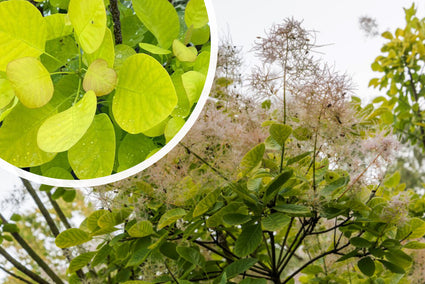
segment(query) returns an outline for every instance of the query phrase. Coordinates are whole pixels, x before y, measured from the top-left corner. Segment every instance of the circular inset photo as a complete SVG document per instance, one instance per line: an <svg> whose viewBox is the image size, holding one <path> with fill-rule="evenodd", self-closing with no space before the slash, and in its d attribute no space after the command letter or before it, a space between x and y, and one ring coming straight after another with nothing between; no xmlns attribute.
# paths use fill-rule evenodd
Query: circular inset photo
<svg viewBox="0 0 425 284"><path fill-rule="evenodd" d="M41 184L56 186L93 186L115 181L137 173L155 162L172 149L187 132L196 120L207 98L213 80L217 58L217 38L210 0L41 0L31 1L0 1L0 123L0 163L2 167L22 177Z"/></svg>

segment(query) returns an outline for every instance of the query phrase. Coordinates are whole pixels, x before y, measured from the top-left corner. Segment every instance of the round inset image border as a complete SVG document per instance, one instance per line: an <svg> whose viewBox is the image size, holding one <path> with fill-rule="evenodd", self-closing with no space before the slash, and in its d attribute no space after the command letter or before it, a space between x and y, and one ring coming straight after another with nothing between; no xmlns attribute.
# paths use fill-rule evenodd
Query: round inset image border
<svg viewBox="0 0 425 284"><path fill-rule="evenodd" d="M35 174L19 168L11 164L0 158L0 167L12 174L38 184L42 184L51 186L75 188L93 187L115 182L127 178L140 172L152 165L162 158L178 144L188 132L194 124L202 111L207 100L214 80L216 69L218 54L218 35L216 19L212 0L203 0L207 9L209 20L211 43L211 48L209 66L205 83L200 97L195 107L186 122L176 135L157 152L139 164L123 171L108 176L91 179L75 180L66 180L47 177Z"/></svg>

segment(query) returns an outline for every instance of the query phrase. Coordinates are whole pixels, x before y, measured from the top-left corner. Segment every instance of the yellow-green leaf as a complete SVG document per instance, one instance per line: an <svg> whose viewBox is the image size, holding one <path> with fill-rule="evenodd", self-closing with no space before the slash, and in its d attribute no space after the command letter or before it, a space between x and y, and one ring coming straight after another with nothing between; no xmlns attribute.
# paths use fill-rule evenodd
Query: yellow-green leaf
<svg viewBox="0 0 425 284"><path fill-rule="evenodd" d="M55 244L60 248L66 248L79 245L89 241L91 240L91 238L88 233L82 230L74 228L73 228L66 230L61 233L57 236L55 240Z"/></svg>
<svg viewBox="0 0 425 284"><path fill-rule="evenodd" d="M43 53L47 35L46 24L44 19L36 7L27 1L1 1L0 6L0 71L5 71L8 63L15 59L23 57L38 57Z"/></svg>
<svg viewBox="0 0 425 284"><path fill-rule="evenodd" d="M170 50L162 48L158 46L146 43L139 43L140 48L149 52L153 54L164 55L170 54L171 52Z"/></svg>
<svg viewBox="0 0 425 284"><path fill-rule="evenodd" d="M182 82L191 106L196 102L197 102L202 92L205 83L206 77L205 75L199 72L195 71L191 71L184 73L182 76Z"/></svg>
<svg viewBox="0 0 425 284"><path fill-rule="evenodd" d="M103 41L106 27L106 12L104 2L103 0L71 0L68 9L69 18L74 28L75 33L82 48L87 53L93 53L99 48Z"/></svg>
<svg viewBox="0 0 425 284"><path fill-rule="evenodd" d="M29 108L38 108L47 104L53 96L54 88L49 72L46 69L37 59L30 57L23 57L25 58L20 58L13 61L8 64L6 74L14 89L17 96L22 104Z"/></svg>
<svg viewBox="0 0 425 284"><path fill-rule="evenodd" d="M48 152L60 152L68 150L78 142L83 136L92 123L96 110L97 101L95 93L92 91L88 91L80 101L70 108L47 119L40 127L37 137L37 143L41 150Z"/></svg>
<svg viewBox="0 0 425 284"><path fill-rule="evenodd" d="M195 62L195 61L197 57L197 53L185 45L180 41L176 39L173 42L173 52L177 59L183 62Z"/></svg>
<svg viewBox="0 0 425 284"><path fill-rule="evenodd" d="M126 60L121 68L115 95L113 99L112 110L114 117L119 126L126 131L132 134L140 133L148 130L157 125L164 120L171 114L177 103L177 96L171 79L168 73L159 62L150 56L143 54L137 54L130 57Z"/></svg>
<svg viewBox="0 0 425 284"><path fill-rule="evenodd" d="M129 46L128 45L120 44L115 46L115 55L114 70L118 73L126 59L136 54L135 50Z"/></svg>
<svg viewBox="0 0 425 284"><path fill-rule="evenodd" d="M89 264L90 262L96 254L98 252L87 252L80 255L79 255L73 259L71 261L68 268L68 273L73 273Z"/></svg>
<svg viewBox="0 0 425 284"><path fill-rule="evenodd" d="M124 138L120 144L118 151L118 165L119 163L118 171L122 171L130 168L140 163L146 159L150 152L156 148L156 146L152 139L142 134L133 135L127 134Z"/></svg>
<svg viewBox="0 0 425 284"><path fill-rule="evenodd" d="M47 30L47 40L50 40L63 37L69 35L73 33L73 28L68 15L66 14L56 13L58 14L53 14L45 17L46 24Z"/></svg>
<svg viewBox="0 0 425 284"><path fill-rule="evenodd" d="M240 165L241 174L244 176L254 169L255 168L261 163L265 150L265 144L261 143L249 151L242 159Z"/></svg>
<svg viewBox="0 0 425 284"><path fill-rule="evenodd" d="M185 14L185 21L187 26L189 27L194 26L192 27L196 29L204 27L208 22L208 15L204 1L205 0L190 0L187 5L186 7Z"/></svg>
<svg viewBox="0 0 425 284"><path fill-rule="evenodd" d="M84 78L83 85L84 90L87 92L91 90L95 92L96 96L103 96L108 94L112 92L115 88L117 80L117 76L116 72L112 69L108 67L108 63L102 59L98 59L94 61L89 66Z"/></svg>
<svg viewBox="0 0 425 284"><path fill-rule="evenodd" d="M158 223L157 228L159 230L175 222L186 215L186 211L184 209L178 208L174 208L176 209L172 209L164 213L161 217Z"/></svg>
<svg viewBox="0 0 425 284"><path fill-rule="evenodd" d="M113 38L112 33L108 28L106 28L104 37L102 42L100 46L95 52L90 54L86 53L85 53L83 58L87 66L89 66L97 59L102 59L106 61L110 69L114 66L115 56L115 50Z"/></svg>
<svg viewBox="0 0 425 284"><path fill-rule="evenodd" d="M100 114L95 116L91 125L84 135L68 152L68 160L74 172L79 179L85 179L96 178L110 175L113 169L115 157L115 134L113 125L109 118L106 114Z"/></svg>
<svg viewBox="0 0 425 284"><path fill-rule="evenodd" d="M183 118L178 117L174 117L168 121L167 126L166 126L164 131L164 135L166 139L166 143L167 143L176 135L186 122Z"/></svg>
<svg viewBox="0 0 425 284"><path fill-rule="evenodd" d="M128 233L131 237L140 238L148 236L153 234L154 232L152 223L146 220L142 221L140 221L135 224L128 229Z"/></svg>
<svg viewBox="0 0 425 284"><path fill-rule="evenodd" d="M10 83L5 76L1 73L0 74L0 109L2 109L8 106L12 101L15 96L15 92Z"/></svg>
<svg viewBox="0 0 425 284"><path fill-rule="evenodd" d="M132 3L137 16L146 27L156 38L162 48L168 49L171 45L174 39L178 37L180 30L180 26L178 14L172 4L167 0L133 0Z"/></svg>
<svg viewBox="0 0 425 284"><path fill-rule="evenodd" d="M143 132L143 134L149 137L155 137L160 136L165 133L164 132L164 131L170 119L171 118L166 118L166 119L154 127L148 130Z"/></svg>

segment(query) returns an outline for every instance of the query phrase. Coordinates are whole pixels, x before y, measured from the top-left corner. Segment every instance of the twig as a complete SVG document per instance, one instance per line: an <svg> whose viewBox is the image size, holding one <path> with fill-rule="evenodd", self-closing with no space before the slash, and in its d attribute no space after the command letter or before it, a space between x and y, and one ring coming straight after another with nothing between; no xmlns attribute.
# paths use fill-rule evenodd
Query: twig
<svg viewBox="0 0 425 284"><path fill-rule="evenodd" d="M13 277L25 283L32 284L34 283L32 282L31 282L24 278L19 276L20 275L17 275L6 269L2 266L0 266L0 270L1 270Z"/></svg>
<svg viewBox="0 0 425 284"><path fill-rule="evenodd" d="M122 44L122 34L121 30L120 13L118 6L117 0L110 0L110 9L114 26L114 30L115 44Z"/></svg>

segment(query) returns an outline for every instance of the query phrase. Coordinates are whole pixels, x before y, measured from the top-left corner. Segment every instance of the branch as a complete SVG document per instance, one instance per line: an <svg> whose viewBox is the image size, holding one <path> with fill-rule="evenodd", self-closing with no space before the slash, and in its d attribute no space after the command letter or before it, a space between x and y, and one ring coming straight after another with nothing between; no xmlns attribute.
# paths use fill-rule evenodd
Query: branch
<svg viewBox="0 0 425 284"><path fill-rule="evenodd" d="M46 192L50 202L52 205L60 220L62 222L66 229L68 229L72 228L72 227L68 221L68 220L64 213L58 204L52 197L51 193L50 192Z"/></svg>
<svg viewBox="0 0 425 284"><path fill-rule="evenodd" d="M29 193L35 202L41 213L45 219L50 229L54 236L56 238L59 234L59 230L57 227L50 214L37 194L35 190L32 186L30 182L22 178L21 179L22 183L24 184L25 188Z"/></svg>
<svg viewBox="0 0 425 284"><path fill-rule="evenodd" d="M0 246L0 255L4 256L8 262L9 261L12 264L20 271L38 283L43 284L49 284L49 282L48 282L33 272L28 269L14 258L5 250Z"/></svg>
<svg viewBox="0 0 425 284"><path fill-rule="evenodd" d="M121 25L120 18L120 12L118 8L118 5L117 0L110 0L110 9L114 26L114 30L115 44L122 44L123 40L122 39Z"/></svg>
<svg viewBox="0 0 425 284"><path fill-rule="evenodd" d="M0 270L1 270L13 277L25 283L32 284L34 283L32 282L31 282L24 278L19 276L20 275L17 275L6 269L2 266L0 266Z"/></svg>
<svg viewBox="0 0 425 284"><path fill-rule="evenodd" d="M285 279L282 283L283 284L287 283L288 282L292 279L300 272L308 266L313 263L317 260L322 258L326 256L327 255L339 252L341 250L350 245L350 243L348 243L339 248L336 248L332 250L326 252L313 258L306 263L300 267Z"/></svg>
<svg viewBox="0 0 425 284"><path fill-rule="evenodd" d="M351 216L349 217L345 220L339 224L335 225L335 226L325 230L313 232L310 233L310 235L316 235L326 233L331 231L337 228L345 226L347 226L350 224L345 225L345 223L346 223L353 217Z"/></svg>

